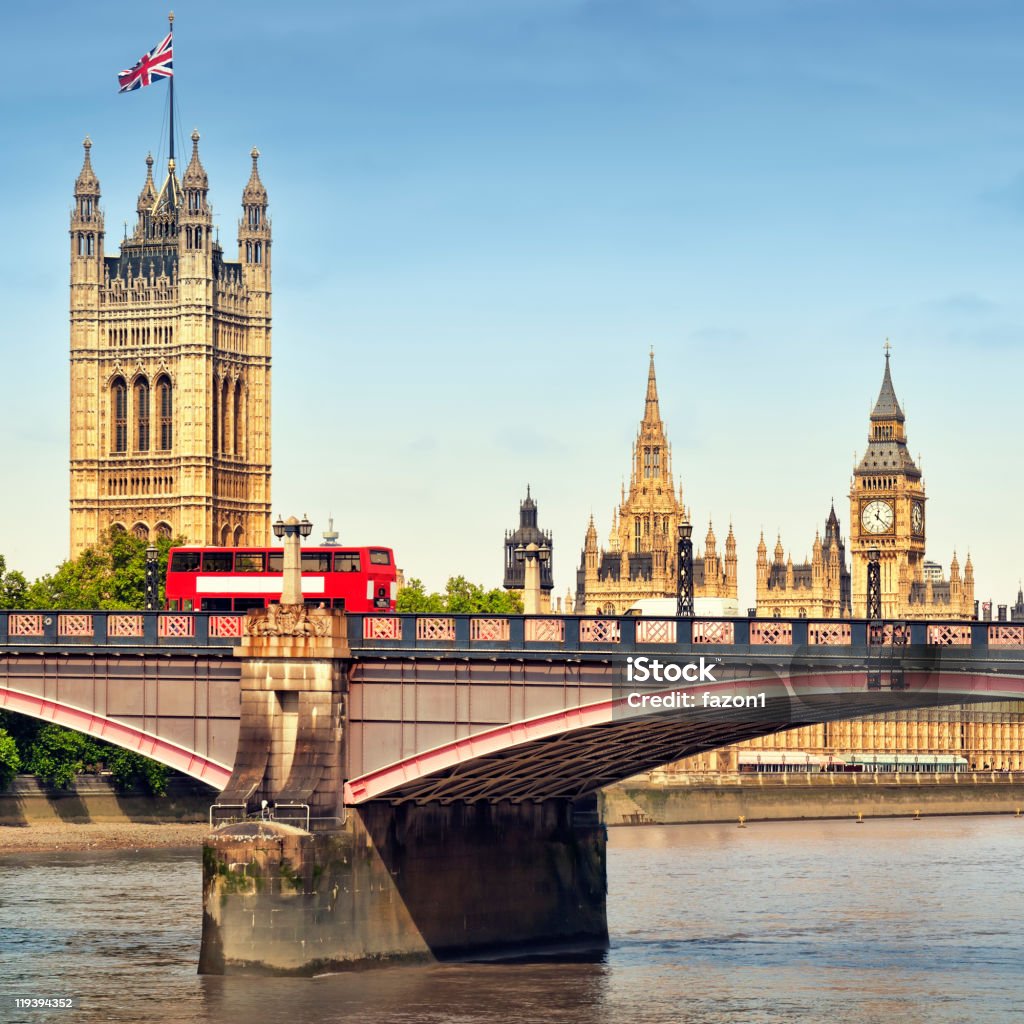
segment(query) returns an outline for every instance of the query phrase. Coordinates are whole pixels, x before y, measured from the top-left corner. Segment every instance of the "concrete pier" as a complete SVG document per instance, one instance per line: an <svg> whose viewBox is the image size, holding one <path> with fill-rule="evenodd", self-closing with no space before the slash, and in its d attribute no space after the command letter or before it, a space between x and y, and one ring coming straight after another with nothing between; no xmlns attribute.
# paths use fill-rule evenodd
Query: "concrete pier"
<svg viewBox="0 0 1024 1024"><path fill-rule="evenodd" d="M378 964L563 952L599 952L607 947L605 831L592 812L580 815L567 800L542 803L365 805L350 811L344 825L331 833L313 834L283 824L253 822L223 826L212 835L204 851L204 917L200 973L216 974L256 973L301 975Z"/></svg>

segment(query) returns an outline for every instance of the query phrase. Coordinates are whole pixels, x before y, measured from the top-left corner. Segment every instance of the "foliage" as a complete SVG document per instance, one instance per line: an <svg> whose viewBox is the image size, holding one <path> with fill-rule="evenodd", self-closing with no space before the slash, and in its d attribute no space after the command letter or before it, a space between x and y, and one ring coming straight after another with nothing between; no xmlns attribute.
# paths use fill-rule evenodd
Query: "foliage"
<svg viewBox="0 0 1024 1024"><path fill-rule="evenodd" d="M81 733L47 723L39 731L30 749L26 767L41 780L57 788L69 788L77 775L102 760L103 752L101 748L106 746Z"/></svg>
<svg viewBox="0 0 1024 1024"><path fill-rule="evenodd" d="M8 571L5 557L0 554L0 609L15 609L25 607L26 594L28 589L28 583L24 575L20 572L13 570Z"/></svg>
<svg viewBox="0 0 1024 1024"><path fill-rule="evenodd" d="M21 761L16 740L0 727L0 790L6 789L21 767Z"/></svg>
<svg viewBox="0 0 1024 1024"><path fill-rule="evenodd" d="M421 580L413 578L399 591L396 601L396 610L401 613L440 614L518 614L523 612L522 598L516 593L497 588L486 590L480 585L469 582L462 576L448 578L444 594L427 593Z"/></svg>
<svg viewBox="0 0 1024 1024"><path fill-rule="evenodd" d="M94 610L125 610L140 609L145 606L145 575L147 542L123 531L111 531L96 547L87 549L74 560L65 561L52 574L43 576L28 587L23 608ZM160 580L165 578L169 547L182 541L160 537L156 542ZM161 581L160 604L163 599L163 586Z"/></svg>
<svg viewBox="0 0 1024 1024"><path fill-rule="evenodd" d="M167 766L126 749L110 746L104 757L106 767L111 773L119 789L129 790L141 785L150 795L161 796L166 795L168 782L171 770Z"/></svg>

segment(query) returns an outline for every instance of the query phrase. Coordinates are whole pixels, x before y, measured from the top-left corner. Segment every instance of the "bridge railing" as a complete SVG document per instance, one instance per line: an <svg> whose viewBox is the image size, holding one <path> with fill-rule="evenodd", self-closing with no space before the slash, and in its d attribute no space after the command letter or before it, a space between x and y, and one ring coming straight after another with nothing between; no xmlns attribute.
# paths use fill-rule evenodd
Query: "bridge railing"
<svg viewBox="0 0 1024 1024"><path fill-rule="evenodd" d="M92 646L229 647L237 644L243 633L245 616L237 614L118 611L32 611L0 611L0 644L36 646Z"/></svg>
<svg viewBox="0 0 1024 1024"><path fill-rule="evenodd" d="M830 649L909 646L963 649L994 654L1024 649L1024 624L965 621L870 622L863 620L665 618L590 616L417 615L385 613L347 615L348 639L353 650L445 651L449 650L622 653L638 650L650 651L727 649L814 648ZM38 647L64 646L225 647L235 646L243 635L245 616L237 613L40 610L0 611L0 645Z"/></svg>
<svg viewBox="0 0 1024 1024"><path fill-rule="evenodd" d="M1024 624L965 621L872 622L861 620L663 618L586 616L532 616L353 614L348 616L348 640L354 649L444 650L459 649L538 651L548 650L628 653L636 649L777 648L854 648L908 646L970 649L977 651L1024 648Z"/></svg>

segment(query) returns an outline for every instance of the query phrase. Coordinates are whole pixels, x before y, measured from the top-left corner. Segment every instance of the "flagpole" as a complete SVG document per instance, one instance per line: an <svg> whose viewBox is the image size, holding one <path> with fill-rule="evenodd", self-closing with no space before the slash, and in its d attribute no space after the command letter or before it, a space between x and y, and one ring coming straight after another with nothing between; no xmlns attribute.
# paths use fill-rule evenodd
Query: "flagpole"
<svg viewBox="0 0 1024 1024"><path fill-rule="evenodd" d="M173 171L174 151L174 76L172 67L172 73L170 77L170 91L169 96L170 106L169 129L170 133L169 148L169 160L171 163L171 168ZM169 12L169 31L173 33L174 12Z"/></svg>

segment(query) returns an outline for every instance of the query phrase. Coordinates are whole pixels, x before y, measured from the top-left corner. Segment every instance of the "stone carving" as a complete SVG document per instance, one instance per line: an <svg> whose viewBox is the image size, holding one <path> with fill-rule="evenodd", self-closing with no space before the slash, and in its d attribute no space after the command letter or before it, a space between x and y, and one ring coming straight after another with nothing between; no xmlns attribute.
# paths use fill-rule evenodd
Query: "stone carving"
<svg viewBox="0 0 1024 1024"><path fill-rule="evenodd" d="M269 637L325 637L331 634L331 614L322 601L316 608L311 609L303 605L282 605L273 601L265 611L257 610L250 611L246 625L247 633L252 636Z"/></svg>

